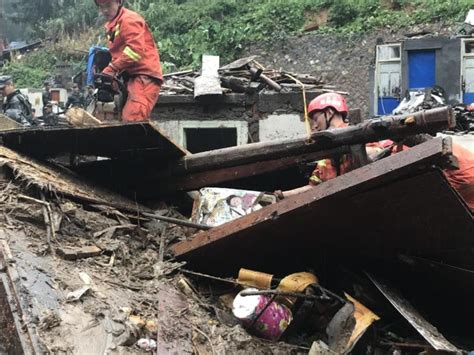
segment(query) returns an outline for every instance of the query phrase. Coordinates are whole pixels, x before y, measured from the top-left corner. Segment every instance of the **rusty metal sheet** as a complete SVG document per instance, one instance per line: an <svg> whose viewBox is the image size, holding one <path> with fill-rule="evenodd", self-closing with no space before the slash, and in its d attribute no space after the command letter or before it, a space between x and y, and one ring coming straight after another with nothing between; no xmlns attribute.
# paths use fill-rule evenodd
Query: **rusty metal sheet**
<svg viewBox="0 0 474 355"><path fill-rule="evenodd" d="M444 178L439 170L431 170L431 166L446 158L449 151L442 140L436 139L406 151L356 170L313 188L310 192L298 195L229 223L198 234L192 240L179 243L171 249L178 259L187 260L193 268L214 273L234 275L240 267L264 270L278 270L291 263L296 269L314 258L314 252L323 248L329 248L359 255L393 256L403 251L431 251L464 247L473 245L474 226L473 216ZM452 235L452 225L457 225L457 235Z"/></svg>
<svg viewBox="0 0 474 355"><path fill-rule="evenodd" d="M0 131L0 137L4 145L17 151L36 157L47 157L68 153L126 159L148 157L160 158L170 160L180 158L187 154L187 151L176 144L162 131L154 124L150 122L142 122L138 123L114 123L93 127L45 127Z"/></svg>
<svg viewBox="0 0 474 355"><path fill-rule="evenodd" d="M396 309L417 331L433 348L439 351L444 351L454 353L461 353L459 349L458 349L452 344L431 324L410 304L411 303L395 290L380 280L378 280L372 275L367 275L378 289Z"/></svg>

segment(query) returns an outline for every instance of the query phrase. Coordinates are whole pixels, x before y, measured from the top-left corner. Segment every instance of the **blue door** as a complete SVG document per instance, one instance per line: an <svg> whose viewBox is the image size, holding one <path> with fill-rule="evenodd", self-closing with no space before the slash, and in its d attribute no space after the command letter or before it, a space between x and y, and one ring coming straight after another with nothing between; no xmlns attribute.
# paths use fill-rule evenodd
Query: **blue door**
<svg viewBox="0 0 474 355"><path fill-rule="evenodd" d="M409 88L411 90L432 87L436 84L436 59L435 50L416 50L414 51L409 51L408 54Z"/></svg>
<svg viewBox="0 0 474 355"><path fill-rule="evenodd" d="M474 103L474 58L465 57L464 61L463 80L463 104L470 104Z"/></svg>

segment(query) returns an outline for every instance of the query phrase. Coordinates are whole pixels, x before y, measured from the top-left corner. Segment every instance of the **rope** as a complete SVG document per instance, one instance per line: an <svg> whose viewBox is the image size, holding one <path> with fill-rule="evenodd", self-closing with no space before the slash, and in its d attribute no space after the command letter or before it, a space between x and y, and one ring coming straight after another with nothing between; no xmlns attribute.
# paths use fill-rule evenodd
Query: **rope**
<svg viewBox="0 0 474 355"><path fill-rule="evenodd" d="M296 82L295 83L301 87L302 91L303 100L304 108L304 114L305 126L308 137L309 139L311 136L311 128L310 126L308 113L307 102L305 86L303 83L289 74L284 75L291 79Z"/></svg>

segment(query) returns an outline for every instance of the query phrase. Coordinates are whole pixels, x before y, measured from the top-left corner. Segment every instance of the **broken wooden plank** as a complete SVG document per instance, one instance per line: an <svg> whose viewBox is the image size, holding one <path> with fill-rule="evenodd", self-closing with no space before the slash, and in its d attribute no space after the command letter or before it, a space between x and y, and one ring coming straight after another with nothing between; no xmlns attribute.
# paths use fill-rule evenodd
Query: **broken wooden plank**
<svg viewBox="0 0 474 355"><path fill-rule="evenodd" d="M383 282L377 279L372 275L367 274L367 275L377 288L395 308L416 330L433 348L439 351L445 351L451 353L460 353L462 352L451 343L431 324L400 294L394 289Z"/></svg>
<svg viewBox="0 0 474 355"><path fill-rule="evenodd" d="M405 136L429 132L436 132L451 127L455 124L453 110L449 108L439 108L408 115L387 117L379 120L368 120L360 124L340 129L318 132L313 134L310 141L304 136L293 139L285 139L249 144L242 146L226 148L186 156L175 162L171 163L166 172L163 172L163 176L174 176L187 173L219 169L251 163L331 149L339 146L361 144L378 141L384 139L399 139Z"/></svg>
<svg viewBox="0 0 474 355"><path fill-rule="evenodd" d="M102 122L83 109L79 107L72 107L66 111L66 116L68 123L75 127L91 127L98 126L102 124Z"/></svg>
<svg viewBox="0 0 474 355"><path fill-rule="evenodd" d="M246 58L241 58L235 61L220 68L220 70L224 71L231 70L235 70L244 68L258 57L254 55L255 56L244 57Z"/></svg>
<svg viewBox="0 0 474 355"><path fill-rule="evenodd" d="M188 153L185 149L176 144L156 125L150 122L141 122L128 124L118 123L106 124L96 127L41 127L6 131L0 132L0 136L4 145L16 151L35 157L47 157L68 153L126 159L134 159L144 157L148 157L172 160L182 157Z"/></svg>
<svg viewBox="0 0 474 355"><path fill-rule="evenodd" d="M198 98L208 96L222 95L223 93L218 72L220 64L220 60L219 56L203 55L202 61L202 65L201 76L197 77L194 81L194 99Z"/></svg>
<svg viewBox="0 0 474 355"><path fill-rule="evenodd" d="M86 247L76 248L60 247L56 249L57 255L66 260L71 261L75 261L75 260L88 258L98 256L102 254L102 250L96 246L84 246Z"/></svg>
<svg viewBox="0 0 474 355"><path fill-rule="evenodd" d="M211 265L220 265L219 272L235 274L240 267L251 267L255 269L269 269L281 267L281 259L299 266L307 258L315 257L306 253L325 247L329 247L366 254L392 255L402 250L428 251L471 246L474 230L473 216L439 172L430 170L433 165L442 164L450 158L451 152L450 140L437 138L408 150L343 175L315 187L306 193L297 195L231 222L198 234L191 240L176 244L171 249L177 258L189 262L191 266L202 271L215 272ZM394 210L402 222L392 226ZM453 225L457 225L457 232L454 238L448 229ZM446 210L451 212L447 221ZM422 210L429 210L425 215Z"/></svg>
<svg viewBox="0 0 474 355"><path fill-rule="evenodd" d="M20 123L17 122L2 114L0 114L0 131L11 130L15 129L19 129L23 127Z"/></svg>

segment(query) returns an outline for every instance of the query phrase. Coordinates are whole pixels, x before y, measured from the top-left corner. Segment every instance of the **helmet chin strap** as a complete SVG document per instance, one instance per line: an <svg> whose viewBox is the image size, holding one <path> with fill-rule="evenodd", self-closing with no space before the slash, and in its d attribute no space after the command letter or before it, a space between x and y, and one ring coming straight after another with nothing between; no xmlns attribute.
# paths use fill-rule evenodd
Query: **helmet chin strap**
<svg viewBox="0 0 474 355"><path fill-rule="evenodd" d="M118 3L119 6L117 12L114 17L113 19L115 19L118 15L120 11L123 6L123 0L119 0Z"/></svg>
<svg viewBox="0 0 474 355"><path fill-rule="evenodd" d="M334 118L335 114L335 113L331 111L333 110L326 110L325 112L324 110L324 115L326 123L326 129L329 129L333 118ZM328 119L328 111L332 112L331 113L331 115Z"/></svg>

